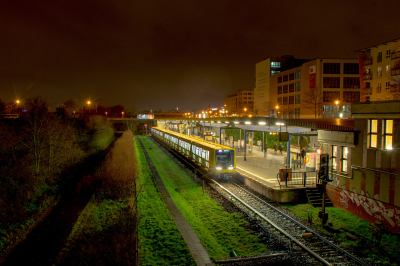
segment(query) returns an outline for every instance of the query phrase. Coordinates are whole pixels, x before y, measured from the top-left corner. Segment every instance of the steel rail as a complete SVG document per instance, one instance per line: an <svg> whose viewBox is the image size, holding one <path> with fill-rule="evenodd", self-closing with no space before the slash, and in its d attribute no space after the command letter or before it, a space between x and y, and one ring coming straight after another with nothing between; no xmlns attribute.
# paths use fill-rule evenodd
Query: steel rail
<svg viewBox="0 0 400 266"><path fill-rule="evenodd" d="M245 191L258 200L262 202L272 209L277 212L281 215L293 222L297 225L303 228L309 232L311 233L322 241L330 246L350 259L356 262L360 265L364 266L368 266L366 264L348 252L344 250L332 243L328 240L311 229L300 223L294 219L265 201L252 193L246 189L240 187L236 184L232 183L233 184L239 188Z"/></svg>
<svg viewBox="0 0 400 266"><path fill-rule="evenodd" d="M268 223L288 238L293 242L295 243L301 248L308 253L313 257L319 261L324 265L331 266L331 264L324 259L301 242L284 230L255 209L239 198L231 192L214 180L210 180L215 183L217 185L224 190L247 208L256 214L262 219Z"/></svg>

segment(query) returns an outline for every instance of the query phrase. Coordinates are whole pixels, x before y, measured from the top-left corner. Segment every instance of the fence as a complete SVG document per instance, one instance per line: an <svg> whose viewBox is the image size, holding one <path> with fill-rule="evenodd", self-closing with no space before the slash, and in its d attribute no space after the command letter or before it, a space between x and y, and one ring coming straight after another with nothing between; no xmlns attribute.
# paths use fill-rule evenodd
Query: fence
<svg viewBox="0 0 400 266"><path fill-rule="evenodd" d="M285 186L298 186L315 185L317 182L317 172L315 171L310 171L306 172L282 172L277 174L277 179L280 186L280 187Z"/></svg>

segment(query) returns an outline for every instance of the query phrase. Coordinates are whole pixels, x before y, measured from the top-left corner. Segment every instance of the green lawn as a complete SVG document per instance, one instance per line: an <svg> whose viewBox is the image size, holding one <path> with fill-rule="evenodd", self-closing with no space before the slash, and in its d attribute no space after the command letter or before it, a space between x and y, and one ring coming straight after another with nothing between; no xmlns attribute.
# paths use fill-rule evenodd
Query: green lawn
<svg viewBox="0 0 400 266"><path fill-rule="evenodd" d="M138 201L139 223L139 249L140 265L196 265L183 239L157 191L141 147L135 138L135 146L139 172L138 181L138 185L139 197Z"/></svg>
<svg viewBox="0 0 400 266"><path fill-rule="evenodd" d="M400 245L400 238L396 236L386 235L382 237L381 245L374 245L371 241L372 232L369 228L368 230L369 222L366 221L339 208L327 207L325 212L329 213L329 221L333 223L333 227L338 228L345 228L354 232L368 239L367 243L372 246L366 250L364 255L377 263L381 263L385 265L400 265L400 260L398 257L398 248ZM292 211L298 216L306 220L309 212L313 218L313 223L317 225L318 229L327 234L332 235L334 234L322 228L321 221L318 217L319 208L315 208L309 204L299 204L297 205L285 205L285 207ZM359 241L351 241L346 238L347 231L341 229L341 232L333 235L344 245L357 246Z"/></svg>
<svg viewBox="0 0 400 266"><path fill-rule="evenodd" d="M225 212L219 204L209 197L207 193L203 194L202 188L196 185L187 173L174 163L174 161L170 158L149 139L143 137L142 140L156 168L175 203L196 233L212 258L216 260L229 257L229 253L232 249L236 250L239 256L244 256L258 254L267 252L269 249L259 242L258 237L253 234L246 228L247 223L240 214ZM178 192L174 188L184 188Z"/></svg>

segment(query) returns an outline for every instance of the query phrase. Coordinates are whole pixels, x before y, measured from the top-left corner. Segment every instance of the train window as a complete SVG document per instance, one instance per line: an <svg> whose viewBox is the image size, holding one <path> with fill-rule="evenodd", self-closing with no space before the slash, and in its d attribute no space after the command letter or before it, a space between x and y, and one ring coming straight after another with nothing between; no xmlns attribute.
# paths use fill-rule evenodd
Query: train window
<svg viewBox="0 0 400 266"><path fill-rule="evenodd" d="M209 158L209 151L206 151L206 159L208 162ZM207 166L208 168L208 164L207 162Z"/></svg>
<svg viewBox="0 0 400 266"><path fill-rule="evenodd" d="M206 151L204 150L202 150L202 158L204 158L205 160L206 155Z"/></svg>
<svg viewBox="0 0 400 266"><path fill-rule="evenodd" d="M234 166L234 151L232 150L219 150L217 151L216 152L216 167L220 167L223 169L227 169Z"/></svg>

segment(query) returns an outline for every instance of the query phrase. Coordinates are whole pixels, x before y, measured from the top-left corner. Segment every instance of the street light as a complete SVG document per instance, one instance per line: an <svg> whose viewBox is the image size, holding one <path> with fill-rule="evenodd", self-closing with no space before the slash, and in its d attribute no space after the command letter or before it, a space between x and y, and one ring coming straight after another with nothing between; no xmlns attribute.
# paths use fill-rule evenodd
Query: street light
<svg viewBox="0 0 400 266"><path fill-rule="evenodd" d="M108 115L107 110L105 113L105 114L107 118L107 113Z"/></svg>
<svg viewBox="0 0 400 266"><path fill-rule="evenodd" d="M87 102L89 111L89 118L90 116L90 106L91 102L89 101Z"/></svg>
<svg viewBox="0 0 400 266"><path fill-rule="evenodd" d="M124 112L122 112L122 119L124 116Z"/></svg>

